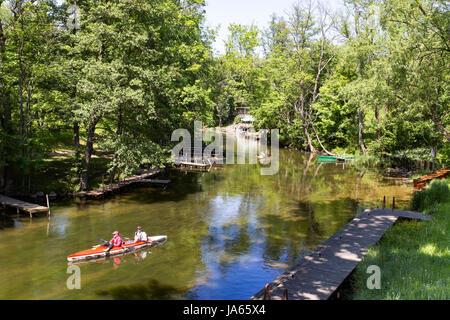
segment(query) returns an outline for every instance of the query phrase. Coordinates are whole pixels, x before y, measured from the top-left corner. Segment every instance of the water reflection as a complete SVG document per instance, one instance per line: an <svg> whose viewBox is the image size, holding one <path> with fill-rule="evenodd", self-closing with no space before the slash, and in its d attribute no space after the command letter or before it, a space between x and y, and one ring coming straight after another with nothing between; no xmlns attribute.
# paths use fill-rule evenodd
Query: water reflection
<svg viewBox="0 0 450 320"><path fill-rule="evenodd" d="M110 296L114 299L121 300L149 300L151 299L160 300L175 299L187 290L183 288L180 289L170 285L161 283L161 282L155 279L150 279L144 284L136 284L125 286L118 286L112 287L106 290L98 290L97 294L101 296Z"/></svg>
<svg viewBox="0 0 450 320"><path fill-rule="evenodd" d="M14 219L13 219L9 216L6 214L2 212L0 212L0 230L7 228L13 228L15 225Z"/></svg>
<svg viewBox="0 0 450 320"><path fill-rule="evenodd" d="M147 250L144 250L136 252L131 252L123 253L112 256L106 256L95 259L77 261L75 262L68 262L68 266L74 265L81 266L85 266L97 263L113 263L113 268L118 268L122 262L132 263L136 264L141 262L148 257L147 256L151 254L151 251Z"/></svg>

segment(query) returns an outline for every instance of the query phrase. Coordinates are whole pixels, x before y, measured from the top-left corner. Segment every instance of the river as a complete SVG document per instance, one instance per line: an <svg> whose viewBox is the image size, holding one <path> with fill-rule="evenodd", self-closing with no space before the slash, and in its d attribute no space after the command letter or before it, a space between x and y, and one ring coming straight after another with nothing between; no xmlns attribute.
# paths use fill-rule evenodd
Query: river
<svg viewBox="0 0 450 320"><path fill-rule="evenodd" d="M167 175L172 181L166 190L159 188L136 189L108 200L83 202L79 200L52 204L50 221L45 215L30 219L25 214L18 217L14 215L2 216L0 227L0 299L247 299L351 220L358 212L381 205L384 195L390 201L396 196L396 208L407 209L413 186L403 181L384 177L374 171L358 168L351 164L318 163L316 158L305 152L281 149L278 175L261 176L259 165L227 165L207 173L172 171ZM119 230L122 236L131 237L139 224L151 235L168 235L168 241L163 245L129 255L80 266L80 289L68 289L67 280L71 275L68 271L67 255L99 243L98 238L110 239L114 230Z"/></svg>

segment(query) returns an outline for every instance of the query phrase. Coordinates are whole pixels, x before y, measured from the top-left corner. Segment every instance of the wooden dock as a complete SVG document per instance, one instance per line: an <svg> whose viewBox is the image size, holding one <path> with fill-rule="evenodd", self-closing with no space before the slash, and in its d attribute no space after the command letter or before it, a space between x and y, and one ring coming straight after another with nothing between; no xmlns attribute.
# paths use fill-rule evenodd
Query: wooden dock
<svg viewBox="0 0 450 320"><path fill-rule="evenodd" d="M175 161L175 166L181 168L189 169L191 170L208 171L210 170L213 164L208 158L209 163L205 163L204 164L203 159L197 159L197 162L195 158L193 162L191 160L190 162L182 160L178 157Z"/></svg>
<svg viewBox="0 0 450 320"><path fill-rule="evenodd" d="M43 212L48 212L49 208L47 207L38 205L15 199L2 195L0 195L0 204L5 207L9 207L16 208L17 212L22 211L29 213L29 214L31 218L33 214Z"/></svg>
<svg viewBox="0 0 450 320"><path fill-rule="evenodd" d="M119 193L123 190L132 186L146 184L150 185L154 184L159 185L167 185L171 180L166 180L150 179L155 177L161 173L161 170L153 170L151 171L143 172L142 174L126 178L122 180L117 183L109 184L94 190L88 191L82 191L75 194L77 196L82 198L95 199L104 198Z"/></svg>
<svg viewBox="0 0 450 320"><path fill-rule="evenodd" d="M168 180L152 179L145 179L141 180L135 181L135 183L150 184L150 185L154 184L161 185L166 185L170 183L171 181L172 180Z"/></svg>
<svg viewBox="0 0 450 320"><path fill-rule="evenodd" d="M267 292L273 300L286 299L286 295L289 300L327 300L345 280L367 253L369 247L377 243L388 228L400 219L428 220L432 217L417 212L403 211L388 209L375 209L359 215L319 246L310 254L302 258L300 262L290 269L282 274L264 288L249 299L256 300L264 300Z"/></svg>
<svg viewBox="0 0 450 320"><path fill-rule="evenodd" d="M211 165L203 163L189 162L180 162L180 165L184 166L201 167L208 167Z"/></svg>
<svg viewBox="0 0 450 320"><path fill-rule="evenodd" d="M443 179L450 175L450 168L442 168L444 169L437 170L432 173L428 174L425 175L417 179L413 179L414 188L420 190L425 189L427 183L431 182L434 179Z"/></svg>

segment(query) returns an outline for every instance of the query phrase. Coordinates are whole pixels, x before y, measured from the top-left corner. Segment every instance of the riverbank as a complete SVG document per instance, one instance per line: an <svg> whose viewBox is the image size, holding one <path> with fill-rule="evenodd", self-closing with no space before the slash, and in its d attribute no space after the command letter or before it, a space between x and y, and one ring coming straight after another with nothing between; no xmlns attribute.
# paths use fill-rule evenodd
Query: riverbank
<svg viewBox="0 0 450 320"><path fill-rule="evenodd" d="M383 175L393 177L401 177L414 179L438 169L446 166L445 163L433 162L429 159L412 158L405 156L394 156L386 154L380 156L374 155L356 155L353 161L354 165L372 168L377 168L383 171Z"/></svg>
<svg viewBox="0 0 450 320"><path fill-rule="evenodd" d="M63 150L52 152L48 157L43 160L39 171L30 172L29 176L23 179L22 183L15 184L13 191L7 193L8 196L30 202L42 204L46 204L46 194L51 201L69 200L81 194L79 178L74 161L74 157L73 153ZM100 189L116 189L120 185L128 184L127 179L135 177L118 171L112 185L108 171L108 164L110 160L110 155L102 151L98 151L93 154L91 161L91 169L89 172L89 181L90 187L88 192L93 192ZM149 168L144 168L139 172L135 172L135 176L149 172L157 171L161 173L154 176L161 176L165 168L159 168L155 169Z"/></svg>
<svg viewBox="0 0 450 320"><path fill-rule="evenodd" d="M405 300L426 300L433 299L446 300L450 298L450 268L450 252L449 248L450 238L449 232L450 224L450 179L443 181L435 181L424 191L417 192L411 202L412 209L419 209L423 212L432 216L432 220L428 222L404 221L398 223L388 230L380 242L369 250L365 258L358 266L349 280L351 289L345 295L345 299L365 300L369 299L382 300L400 299ZM372 265L379 266L381 271L381 289L368 289L366 283L369 276L366 272L367 268Z"/></svg>

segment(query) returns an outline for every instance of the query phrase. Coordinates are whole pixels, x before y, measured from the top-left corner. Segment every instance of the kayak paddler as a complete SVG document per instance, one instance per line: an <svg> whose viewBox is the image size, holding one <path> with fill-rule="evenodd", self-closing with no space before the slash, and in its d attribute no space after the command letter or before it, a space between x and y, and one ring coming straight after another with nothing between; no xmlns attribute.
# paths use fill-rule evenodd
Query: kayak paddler
<svg viewBox="0 0 450 320"><path fill-rule="evenodd" d="M110 240L108 244L104 244L108 246L108 247L105 251L105 253L109 253L110 250L114 247L122 246L122 244L123 242L121 237L120 236L118 231L114 231L112 234L113 234L113 238Z"/></svg>
<svg viewBox="0 0 450 320"><path fill-rule="evenodd" d="M138 226L137 229L137 231L135 233L134 242L138 242L143 241L148 242L148 238L147 233L142 230L142 226Z"/></svg>

